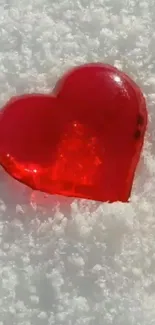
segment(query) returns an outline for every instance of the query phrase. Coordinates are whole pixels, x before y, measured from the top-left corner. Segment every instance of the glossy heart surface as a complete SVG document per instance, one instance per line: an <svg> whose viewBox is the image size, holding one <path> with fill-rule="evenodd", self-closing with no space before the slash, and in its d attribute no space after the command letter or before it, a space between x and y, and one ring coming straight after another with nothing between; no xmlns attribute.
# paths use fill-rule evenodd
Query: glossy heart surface
<svg viewBox="0 0 155 325"><path fill-rule="evenodd" d="M10 175L34 189L49 193L109 202L120 201L126 202L129 198L132 186L135 170L141 153L147 122L147 112L144 98L138 86L127 76L112 66L100 64L90 64L73 69L63 76L56 86L53 95L34 94L17 97L6 104L0 115L0 163Z"/></svg>
<svg viewBox="0 0 155 325"><path fill-rule="evenodd" d="M100 63L92 63L73 68L62 77L57 83L53 92L58 99L70 105L79 107L79 116L90 122L87 122L97 134L96 138L100 148L100 153L99 155L101 163L98 167L98 171L95 175L96 183L99 190L98 195L102 201L121 201L125 202L129 199L135 172L140 156L144 140L148 117L145 99L139 87L129 76L112 66Z"/></svg>

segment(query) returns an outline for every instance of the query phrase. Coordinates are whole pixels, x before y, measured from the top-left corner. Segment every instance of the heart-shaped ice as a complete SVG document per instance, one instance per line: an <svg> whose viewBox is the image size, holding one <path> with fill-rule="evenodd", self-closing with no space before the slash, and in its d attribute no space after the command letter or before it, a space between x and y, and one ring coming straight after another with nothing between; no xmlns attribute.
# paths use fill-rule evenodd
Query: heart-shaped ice
<svg viewBox="0 0 155 325"><path fill-rule="evenodd" d="M53 194L59 194L102 201L128 201L130 194L135 171L143 144L147 120L147 115L145 101L140 90L131 79L111 66L99 64L81 66L72 70L59 81L54 91L54 96L46 95L25 95L8 102L1 112L0 117L0 163L10 175L34 189Z"/></svg>

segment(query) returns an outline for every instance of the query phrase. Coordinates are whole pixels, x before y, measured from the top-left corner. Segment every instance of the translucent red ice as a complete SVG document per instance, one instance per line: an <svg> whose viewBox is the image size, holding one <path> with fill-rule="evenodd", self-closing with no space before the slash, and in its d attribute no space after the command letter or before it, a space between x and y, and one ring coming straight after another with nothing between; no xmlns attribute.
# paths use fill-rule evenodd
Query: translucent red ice
<svg viewBox="0 0 155 325"><path fill-rule="evenodd" d="M127 76L112 66L101 64L89 64L71 70L57 83L53 96L47 95L25 95L8 102L1 112L0 117L0 163L10 175L34 189L53 194L59 194L102 201L129 201L135 170L141 153L147 122L147 114L145 100L138 86Z"/></svg>

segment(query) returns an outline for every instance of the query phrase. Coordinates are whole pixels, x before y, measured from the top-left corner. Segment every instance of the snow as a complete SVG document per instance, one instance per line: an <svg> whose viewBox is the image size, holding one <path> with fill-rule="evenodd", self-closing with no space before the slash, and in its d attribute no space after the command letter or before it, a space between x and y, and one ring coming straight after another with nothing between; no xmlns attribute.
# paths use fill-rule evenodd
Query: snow
<svg viewBox="0 0 155 325"><path fill-rule="evenodd" d="M142 157L137 172L130 204L115 203L110 205L84 200L73 200L56 196L47 196L32 191L11 178L1 169L0 174L0 325L120 325L155 325L155 234L155 159L154 130L155 116L154 112L155 98L155 63L154 0L76 0L0 0L0 103L1 107L11 96L28 92L47 92L51 91L60 75L71 66L92 61L102 61L115 65L129 74L142 88L146 96L149 113L149 125Z"/></svg>

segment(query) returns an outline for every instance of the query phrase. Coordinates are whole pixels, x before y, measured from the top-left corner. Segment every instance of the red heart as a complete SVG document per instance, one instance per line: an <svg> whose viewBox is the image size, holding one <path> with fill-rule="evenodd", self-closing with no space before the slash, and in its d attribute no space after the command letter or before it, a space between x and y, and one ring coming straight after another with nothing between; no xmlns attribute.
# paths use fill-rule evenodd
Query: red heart
<svg viewBox="0 0 155 325"><path fill-rule="evenodd" d="M0 163L13 177L35 189L49 193L54 193L103 201L127 201L130 195L134 174L143 143L147 120L145 101L138 87L127 76L111 66L99 64L81 66L72 70L59 81L54 91L56 97L48 95L26 95L15 99L7 104L1 112L0 119Z"/></svg>

